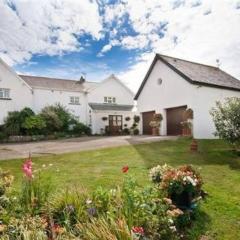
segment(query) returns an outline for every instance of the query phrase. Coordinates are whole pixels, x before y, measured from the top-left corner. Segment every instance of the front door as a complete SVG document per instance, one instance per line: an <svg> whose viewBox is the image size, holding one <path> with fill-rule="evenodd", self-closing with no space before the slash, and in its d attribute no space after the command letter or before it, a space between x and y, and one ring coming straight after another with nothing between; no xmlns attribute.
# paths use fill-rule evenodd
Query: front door
<svg viewBox="0 0 240 240"><path fill-rule="evenodd" d="M121 133L122 127L122 115L109 115L109 131L111 135L119 135Z"/></svg>

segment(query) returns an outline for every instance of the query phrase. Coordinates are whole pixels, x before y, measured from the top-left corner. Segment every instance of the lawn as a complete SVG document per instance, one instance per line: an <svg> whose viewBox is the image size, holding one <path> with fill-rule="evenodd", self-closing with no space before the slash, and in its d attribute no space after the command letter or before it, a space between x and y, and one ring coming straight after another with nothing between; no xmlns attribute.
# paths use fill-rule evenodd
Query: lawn
<svg viewBox="0 0 240 240"><path fill-rule="evenodd" d="M202 234L207 235L211 239L236 240L240 238L240 157L230 150L229 146L218 140L199 140L199 153L190 153L189 149L190 139L181 139L176 141L166 141L137 145L82 152L33 158L35 170L38 168L47 169L42 172L46 177L50 176L56 189L60 189L72 185L81 186L90 190L99 186L110 187L121 182L123 177L121 171L122 165L128 165L130 169L129 173L135 176L143 184L148 184L148 170L153 166L166 163L175 166L186 164L192 164L198 168L204 179L204 190L208 192L209 196L201 205L201 213L198 221L189 232L191 239L197 239ZM22 159L0 161L0 167L5 170L10 170L15 177L15 186L18 187L21 182L22 174L21 169Z"/></svg>

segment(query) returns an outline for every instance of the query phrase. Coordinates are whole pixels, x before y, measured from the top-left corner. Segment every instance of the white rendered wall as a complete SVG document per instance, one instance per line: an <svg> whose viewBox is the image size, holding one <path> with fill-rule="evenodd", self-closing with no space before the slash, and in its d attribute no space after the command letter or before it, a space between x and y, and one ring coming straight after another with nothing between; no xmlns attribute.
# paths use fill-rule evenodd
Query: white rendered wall
<svg viewBox="0 0 240 240"><path fill-rule="evenodd" d="M7 65L0 60L0 88L5 88L10 89L10 96L11 100L8 100L0 99L0 124L2 124L9 111L17 111L21 110L25 107L29 107L32 108L32 97L33 97L31 88L22 80L18 77L14 71L10 69Z"/></svg>
<svg viewBox="0 0 240 240"><path fill-rule="evenodd" d="M104 97L115 97L116 99L116 104L125 105L134 105L134 94L114 77L110 77L106 80L105 80L97 87L88 94L88 102L91 103L99 103L103 104L104 102ZM89 119L88 123L92 125L92 130L93 134L99 134L101 133L101 129L105 129L105 126L108 125L108 120L103 122L102 117L110 115L122 115L123 117L123 126L125 123L129 125L128 128L132 125L132 118L135 114L131 111L94 111L90 109L88 110L91 110L91 124ZM127 116L131 117L131 121L127 122L125 121L125 117L128 117Z"/></svg>
<svg viewBox="0 0 240 240"><path fill-rule="evenodd" d="M133 105L134 105L134 99L133 101L134 95L134 94L115 79L114 78L110 78L110 79L104 81L96 88L90 92L88 98L88 102L97 103L104 103L104 96L112 97L116 97L116 104Z"/></svg>
<svg viewBox="0 0 240 240"><path fill-rule="evenodd" d="M65 106L74 116L78 117L80 122L87 123L87 99L85 94L80 92L72 92L55 90L41 89L34 89L34 95L33 108L35 112L39 112L46 106L53 105L59 103L63 106ZM78 96L80 99L80 105L76 105L70 104L70 96Z"/></svg>
<svg viewBox="0 0 240 240"><path fill-rule="evenodd" d="M136 115L132 112L128 111L92 111L92 133L95 134L101 134L101 129L104 129L105 131L105 127L109 125L109 119L108 119L105 121L102 120L102 117L109 117L109 115L122 115L122 125L125 129L124 124L128 124L126 128L130 128L132 126L133 122L133 116ZM130 121L126 121L125 119L126 117L130 117L131 118Z"/></svg>
<svg viewBox="0 0 240 240"><path fill-rule="evenodd" d="M192 108L192 96L193 86L163 63L159 61L157 61L137 101L137 108L139 113L156 110L156 113L161 113L163 116L163 120L161 124L160 135L166 135L166 108L176 107L181 106L187 105L188 108ZM162 83L160 86L157 79L162 78ZM142 121L139 125L142 126ZM141 132L143 127L140 127Z"/></svg>
<svg viewBox="0 0 240 240"><path fill-rule="evenodd" d="M194 137L197 138L204 138L208 139L213 138L217 138L214 136L215 128L214 123L212 119L212 117L209 112L212 108L216 106L216 101L220 101L223 102L226 98L231 97L240 97L240 93L239 91L235 91L216 88L201 86L203 87L195 87L195 91L193 93L193 98L194 120Z"/></svg>
<svg viewBox="0 0 240 240"><path fill-rule="evenodd" d="M159 60L155 65L140 95L138 99L137 108L140 113L154 110L158 113L163 113L163 119L160 133L165 136L166 132L166 108L168 108L186 105L193 110L194 114L193 125L193 134L195 138L214 138L215 127L209 112L215 105L216 101L222 101L228 97L240 97L240 92L235 91L209 87L193 85L188 82L183 78L172 70L166 65ZM158 83L158 78L161 78L163 82L160 86Z"/></svg>

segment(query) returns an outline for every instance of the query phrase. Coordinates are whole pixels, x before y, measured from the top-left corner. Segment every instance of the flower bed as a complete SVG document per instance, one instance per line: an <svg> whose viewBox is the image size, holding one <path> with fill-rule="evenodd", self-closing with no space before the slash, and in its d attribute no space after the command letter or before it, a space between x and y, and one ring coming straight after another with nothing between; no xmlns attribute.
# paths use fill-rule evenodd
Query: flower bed
<svg viewBox="0 0 240 240"><path fill-rule="evenodd" d="M22 168L23 172L23 183L19 192L11 191L10 186L13 178L9 173L1 172L0 177L0 199L5 199L0 209L0 239L7 239L107 239L117 239L121 240L134 239L150 240L151 239L179 239L184 238L185 230L183 225L178 223L187 213L186 209L181 208L174 194L181 194L186 191L192 194L192 200L201 195L202 180L198 173L190 166L185 166L175 169L166 165L162 166L158 166L150 170L150 177L154 184L144 187L139 185L131 174L131 168L124 166L121 170L123 175L123 179L122 183L111 189L97 188L94 192L89 193L81 189L67 189L57 193L53 194L50 185L51 181L47 181L41 177L41 169L35 169L30 157L24 163ZM47 166L43 166L45 170Z"/></svg>

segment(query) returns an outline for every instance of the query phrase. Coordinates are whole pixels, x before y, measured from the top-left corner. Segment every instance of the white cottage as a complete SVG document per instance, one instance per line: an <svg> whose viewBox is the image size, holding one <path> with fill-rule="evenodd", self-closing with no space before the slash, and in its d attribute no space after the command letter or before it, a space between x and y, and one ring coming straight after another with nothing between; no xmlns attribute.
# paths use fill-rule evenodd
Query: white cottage
<svg viewBox="0 0 240 240"><path fill-rule="evenodd" d="M85 81L84 77L79 80L60 79L54 78L32 76L18 75L5 63L1 59L0 64L0 124L3 122L9 111L20 110L26 107L32 108L36 113L40 112L45 106L52 105L59 103L64 106L81 122L90 126L91 126L93 134L98 134L102 133L107 129L111 135L119 134L124 127L129 128L133 122L133 117L134 95L116 76L112 75L103 81L101 82L93 82Z"/></svg>
<svg viewBox="0 0 240 240"><path fill-rule="evenodd" d="M163 116L160 132L163 135L180 135L182 131L183 112L188 108L192 109L194 114L192 130L194 138L214 138L215 127L209 112L211 108L215 106L216 101L222 101L228 97L240 97L240 81L220 69L216 67L206 65L192 62L172 57L156 54L156 55L134 99L138 101L137 108L141 115L141 132L144 134L151 134L151 130L149 123L152 119L154 113L161 113Z"/></svg>

